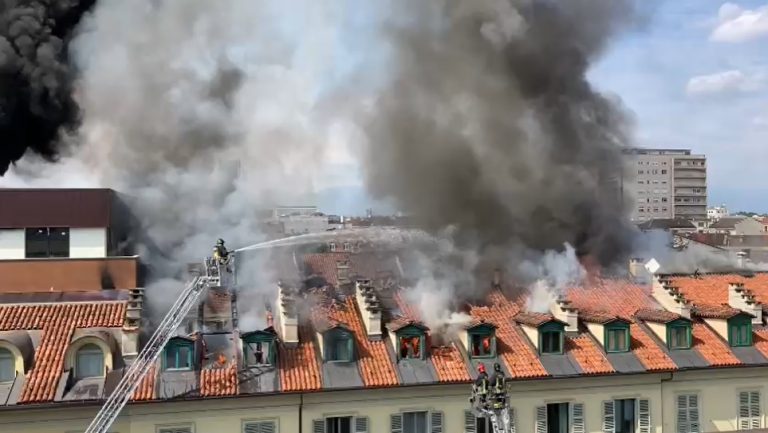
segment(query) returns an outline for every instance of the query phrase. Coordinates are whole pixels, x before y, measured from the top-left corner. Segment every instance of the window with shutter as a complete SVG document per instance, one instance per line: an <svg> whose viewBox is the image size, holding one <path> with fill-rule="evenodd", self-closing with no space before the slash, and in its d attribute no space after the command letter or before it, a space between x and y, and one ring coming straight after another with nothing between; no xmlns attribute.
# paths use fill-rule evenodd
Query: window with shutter
<svg viewBox="0 0 768 433"><path fill-rule="evenodd" d="M368 433L369 426L369 421L368 417L356 417L354 420L354 433Z"/></svg>
<svg viewBox="0 0 768 433"><path fill-rule="evenodd" d="M192 428L190 427L174 427L172 428L160 428L158 429L158 433L192 433Z"/></svg>
<svg viewBox="0 0 768 433"><path fill-rule="evenodd" d="M570 433L585 433L584 409L584 405L581 403L575 403L571 405L571 424Z"/></svg>
<svg viewBox="0 0 768 433"><path fill-rule="evenodd" d="M403 418L402 414L392 414L390 418L390 432L393 433L402 433L403 431Z"/></svg>
<svg viewBox="0 0 768 433"><path fill-rule="evenodd" d="M439 411L433 411L430 415L430 421L431 433L443 433L443 412Z"/></svg>
<svg viewBox="0 0 768 433"><path fill-rule="evenodd" d="M698 395L677 395L677 433L700 433L698 410Z"/></svg>
<svg viewBox="0 0 768 433"><path fill-rule="evenodd" d="M353 433L352 429L353 427L353 419L350 415L345 417L329 417L325 418L325 433Z"/></svg>
<svg viewBox="0 0 768 433"><path fill-rule="evenodd" d="M603 422L602 431L605 433L615 433L615 424L614 405L614 401L604 401L602 405L602 414Z"/></svg>
<svg viewBox="0 0 768 433"><path fill-rule="evenodd" d="M255 422L248 422L244 423L243 428L243 433L276 433L276 425L275 421L257 421Z"/></svg>
<svg viewBox="0 0 768 433"><path fill-rule="evenodd" d="M477 433L476 424L483 418L476 418L474 414L470 411L464 411L464 433Z"/></svg>
<svg viewBox="0 0 768 433"><path fill-rule="evenodd" d="M548 433L547 416L547 406L540 406L536 408L536 414L535 433Z"/></svg>
<svg viewBox="0 0 768 433"><path fill-rule="evenodd" d="M509 433L516 433L516 416L514 408L510 408L508 409L509 417L509 424L510 428L509 429Z"/></svg>
<svg viewBox="0 0 768 433"><path fill-rule="evenodd" d="M325 420L321 419L316 419L312 421L313 427L312 433L325 433Z"/></svg>
<svg viewBox="0 0 768 433"><path fill-rule="evenodd" d="M650 409L650 405L649 400L645 399L638 399L638 433L650 433L651 429Z"/></svg>
<svg viewBox="0 0 768 433"><path fill-rule="evenodd" d="M738 422L739 428L743 430L761 428L760 399L760 395L759 391L743 391L739 393L739 418Z"/></svg>

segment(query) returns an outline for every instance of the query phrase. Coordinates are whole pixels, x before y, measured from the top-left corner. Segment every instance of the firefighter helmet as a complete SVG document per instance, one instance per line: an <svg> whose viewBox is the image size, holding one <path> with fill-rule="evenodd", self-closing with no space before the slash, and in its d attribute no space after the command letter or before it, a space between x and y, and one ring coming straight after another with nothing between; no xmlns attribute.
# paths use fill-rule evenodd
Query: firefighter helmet
<svg viewBox="0 0 768 433"><path fill-rule="evenodd" d="M485 367L483 363L479 363L477 367L478 373L485 373Z"/></svg>
<svg viewBox="0 0 768 433"><path fill-rule="evenodd" d="M494 371L497 372L501 372L501 365L497 362L495 362L494 365Z"/></svg>
<svg viewBox="0 0 768 433"><path fill-rule="evenodd" d="M223 246L224 244L224 240L220 238L219 238L216 243L217 246Z"/></svg>

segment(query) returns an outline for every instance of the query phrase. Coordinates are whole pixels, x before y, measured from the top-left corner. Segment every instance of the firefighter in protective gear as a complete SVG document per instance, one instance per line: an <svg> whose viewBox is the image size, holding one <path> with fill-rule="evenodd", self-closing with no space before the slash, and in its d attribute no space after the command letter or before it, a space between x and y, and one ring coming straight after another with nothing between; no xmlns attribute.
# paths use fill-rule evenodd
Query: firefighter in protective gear
<svg viewBox="0 0 768 433"><path fill-rule="evenodd" d="M494 365L494 371L491 377L490 381L491 387L491 391L493 396L494 404L495 408L503 407L505 403L505 399L506 395L505 390L505 375L501 368L501 366L497 361Z"/></svg>
<svg viewBox="0 0 768 433"><path fill-rule="evenodd" d="M224 245L223 239L218 239L215 248L214 246L214 251L213 256L218 262L223 264L227 261L229 257L229 253Z"/></svg>
<svg viewBox="0 0 768 433"><path fill-rule="evenodd" d="M479 363L477 368L478 372L478 375L473 385L473 395L470 399L470 403L474 403L476 397L480 407L485 408L487 407L487 398L489 387L489 381L488 376L483 363Z"/></svg>

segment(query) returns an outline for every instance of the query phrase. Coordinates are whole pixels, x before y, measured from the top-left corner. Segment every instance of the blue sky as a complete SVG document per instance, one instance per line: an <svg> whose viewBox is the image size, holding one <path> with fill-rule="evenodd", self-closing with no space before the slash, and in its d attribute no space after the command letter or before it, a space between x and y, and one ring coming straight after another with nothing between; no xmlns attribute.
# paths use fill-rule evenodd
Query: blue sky
<svg viewBox="0 0 768 433"><path fill-rule="evenodd" d="M635 117L635 135L638 145L648 147L682 147L706 154L709 160L709 204L725 203L732 209L768 212L768 177L765 172L768 159L768 0L753 0L729 3L713 0L664 0L658 2L649 24L642 30L625 36L616 42L592 71L590 79L600 90L618 94Z"/></svg>

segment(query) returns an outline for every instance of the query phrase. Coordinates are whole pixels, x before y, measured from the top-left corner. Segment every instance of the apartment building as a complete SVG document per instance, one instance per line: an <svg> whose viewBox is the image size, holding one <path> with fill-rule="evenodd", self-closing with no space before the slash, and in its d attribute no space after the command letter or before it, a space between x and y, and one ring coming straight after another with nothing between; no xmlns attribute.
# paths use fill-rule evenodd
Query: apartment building
<svg viewBox="0 0 768 433"><path fill-rule="evenodd" d="M635 222L658 218L687 218L704 222L707 218L706 156L698 154L693 154L687 149L647 149L635 148L625 151L629 171L624 182L624 191L631 199L633 204L631 217Z"/></svg>
<svg viewBox="0 0 768 433"><path fill-rule="evenodd" d="M636 433L740 431L768 428L768 382L768 333L762 311L768 300L768 273L741 274L651 275L650 283L595 277L550 299L547 312L527 311L527 291L497 271L476 289L486 296L456 307L468 317L450 331L428 327L408 288L409 262L392 251L304 253L271 266L279 274L271 287L210 287L196 311L190 315L136 389L111 431L115 433L489 433L488 420L472 416L467 399L478 365L498 363L507 376L514 432L569 433L585 432ZM111 288L94 285L75 290L50 289L41 279L20 290L0 282L0 431L24 433L82 432L136 355L149 300L169 300L171 293L147 293L139 287ZM15 261L51 263L72 258L29 259ZM66 221L50 220L56 227Z"/></svg>

